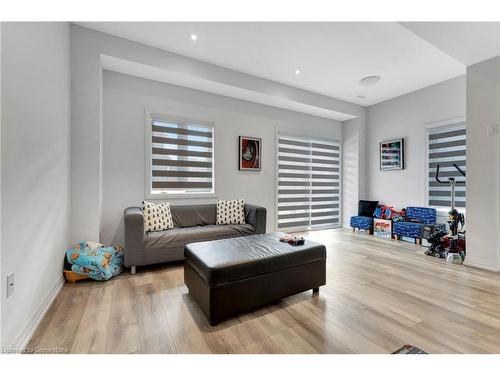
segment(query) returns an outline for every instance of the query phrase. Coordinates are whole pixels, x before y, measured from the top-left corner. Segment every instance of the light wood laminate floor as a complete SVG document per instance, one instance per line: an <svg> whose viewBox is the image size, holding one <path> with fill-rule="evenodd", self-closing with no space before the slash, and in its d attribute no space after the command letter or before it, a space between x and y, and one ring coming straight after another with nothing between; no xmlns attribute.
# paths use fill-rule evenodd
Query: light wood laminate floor
<svg viewBox="0 0 500 375"><path fill-rule="evenodd" d="M189 295L183 281L182 264L140 268L135 276L125 273L108 282L81 282L64 286L31 340L29 347L51 348L57 347L71 353L389 353L406 344L412 344L430 353L500 353L500 274L449 263L423 255L423 247L393 240L388 240L340 229L306 233L308 238L326 245L328 250L327 269L327 283L317 296L308 291L211 327L199 308Z"/></svg>

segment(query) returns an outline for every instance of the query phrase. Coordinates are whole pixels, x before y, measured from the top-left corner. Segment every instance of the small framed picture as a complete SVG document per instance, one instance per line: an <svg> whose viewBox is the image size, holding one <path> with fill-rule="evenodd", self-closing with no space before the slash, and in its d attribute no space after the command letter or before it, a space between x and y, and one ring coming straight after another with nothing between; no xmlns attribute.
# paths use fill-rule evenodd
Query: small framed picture
<svg viewBox="0 0 500 375"><path fill-rule="evenodd" d="M404 169L404 138L380 142L380 171L396 170L400 170Z"/></svg>
<svg viewBox="0 0 500 375"><path fill-rule="evenodd" d="M239 138L239 170L246 170L261 171L261 138L257 138L241 136Z"/></svg>

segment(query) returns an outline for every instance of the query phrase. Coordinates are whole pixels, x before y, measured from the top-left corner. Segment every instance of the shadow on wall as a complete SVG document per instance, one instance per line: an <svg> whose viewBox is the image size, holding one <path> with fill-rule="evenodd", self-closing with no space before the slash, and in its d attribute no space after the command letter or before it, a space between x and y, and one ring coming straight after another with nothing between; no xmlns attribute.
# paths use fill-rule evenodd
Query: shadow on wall
<svg viewBox="0 0 500 375"><path fill-rule="evenodd" d="M113 236L111 244L106 244L112 246L119 245L123 247L125 246L124 240L125 236L124 229L124 222L125 221L121 220Z"/></svg>
<svg viewBox="0 0 500 375"><path fill-rule="evenodd" d="M358 203L358 190L357 186L358 182L358 152L359 136L357 135L343 142L343 148L342 171L343 185L342 203L343 211L343 225L344 227L349 225L349 217L358 213L356 212L352 212Z"/></svg>

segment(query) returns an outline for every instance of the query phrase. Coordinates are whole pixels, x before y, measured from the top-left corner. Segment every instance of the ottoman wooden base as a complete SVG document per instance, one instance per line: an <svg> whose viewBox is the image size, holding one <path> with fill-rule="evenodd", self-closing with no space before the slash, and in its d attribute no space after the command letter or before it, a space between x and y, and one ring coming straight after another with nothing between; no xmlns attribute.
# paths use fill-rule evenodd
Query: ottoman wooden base
<svg viewBox="0 0 500 375"><path fill-rule="evenodd" d="M184 279L191 295L205 313L211 325L215 325L224 319L237 314L310 289L317 292L320 286L325 285L326 279L326 261L324 259L273 272L262 274L247 278L218 285L209 286L187 259L184 264Z"/></svg>

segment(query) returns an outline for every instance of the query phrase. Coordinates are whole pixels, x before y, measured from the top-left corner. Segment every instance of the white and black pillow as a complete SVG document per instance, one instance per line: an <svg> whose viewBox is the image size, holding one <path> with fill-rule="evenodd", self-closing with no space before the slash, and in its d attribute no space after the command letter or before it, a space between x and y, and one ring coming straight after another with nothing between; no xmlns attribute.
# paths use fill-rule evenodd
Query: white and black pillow
<svg viewBox="0 0 500 375"><path fill-rule="evenodd" d="M148 232L160 231L173 228L173 221L170 206L170 202L157 203L153 203L145 201L144 200L142 210L143 210L145 231Z"/></svg>
<svg viewBox="0 0 500 375"><path fill-rule="evenodd" d="M244 205L244 200L240 199L241 200L217 200L217 225L240 224L245 224Z"/></svg>

